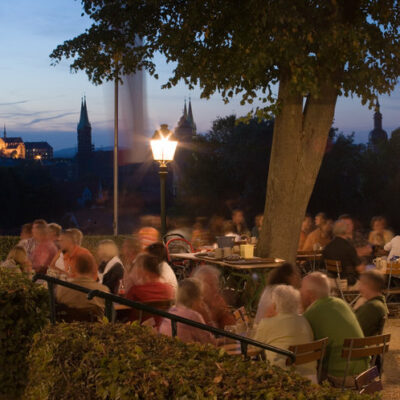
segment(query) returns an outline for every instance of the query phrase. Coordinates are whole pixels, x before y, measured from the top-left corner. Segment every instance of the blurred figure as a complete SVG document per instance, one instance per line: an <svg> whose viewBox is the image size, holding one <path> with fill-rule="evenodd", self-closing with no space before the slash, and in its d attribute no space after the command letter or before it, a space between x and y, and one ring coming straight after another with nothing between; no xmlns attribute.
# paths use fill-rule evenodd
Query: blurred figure
<svg viewBox="0 0 400 400"><path fill-rule="evenodd" d="M153 243L160 241L160 235L157 229L153 227L152 223L155 222L153 216L144 216L140 218L140 223L141 227L137 233L137 236L141 246L141 252L147 247Z"/></svg>
<svg viewBox="0 0 400 400"><path fill-rule="evenodd" d="M307 214L304 219L302 223L298 248L299 251L302 251L303 248L307 237L312 231L313 229L313 221L311 216Z"/></svg>
<svg viewBox="0 0 400 400"><path fill-rule="evenodd" d="M258 240L260 233L263 222L263 218L264 218L263 214L258 214L255 218L255 225L252 230L251 233L251 237L256 237Z"/></svg>
<svg viewBox="0 0 400 400"><path fill-rule="evenodd" d="M191 241L193 246L198 249L199 248L206 245L211 243L209 235L209 232L205 229L206 223L206 218L204 217L197 217L194 226L193 225L192 236Z"/></svg>
<svg viewBox="0 0 400 400"><path fill-rule="evenodd" d="M72 234L74 238L74 239L78 246L82 246L83 238L84 237L82 232L80 229L74 228L70 228L72 229L68 229Z"/></svg>
<svg viewBox="0 0 400 400"><path fill-rule="evenodd" d="M84 293L73 290L63 286L56 286L56 298L57 302L65 305L71 308L92 310L97 314L99 309L103 314L105 306L104 299L98 297L88 300L87 295ZM82 286L91 290L99 290L105 292L109 292L108 287L97 282L93 277L93 260L90 254L81 253L76 255L74 270L74 276L71 280L72 283Z"/></svg>
<svg viewBox="0 0 400 400"><path fill-rule="evenodd" d="M371 231L369 235L368 241L371 245L376 246L382 249L386 244L392 240L393 236L393 232L387 229L387 223L385 218L381 216L377 216L372 218L371 223Z"/></svg>
<svg viewBox="0 0 400 400"><path fill-rule="evenodd" d="M146 303L150 302L171 301L175 300L175 292L173 287L169 284L162 281L161 272L161 266L157 257L147 254L140 254L137 258L135 264L137 271L137 279L130 288L126 296L129 300L142 302ZM132 321L138 319L138 310L131 309L129 319ZM155 317L158 326L161 321L160 317Z"/></svg>
<svg viewBox="0 0 400 400"><path fill-rule="evenodd" d="M141 248L140 242L139 241L136 235L133 235L133 236L125 239L122 244L121 251L121 258L126 272L128 272L131 268L135 259L140 252Z"/></svg>
<svg viewBox="0 0 400 400"><path fill-rule="evenodd" d="M363 271L365 267L362 263L361 259L358 256L355 247L347 240L348 226L347 222L343 220L339 220L335 222L333 230L334 238L331 243L328 244L323 251L323 260L336 260L341 262L342 269L341 278L343 279L347 279L349 287L356 285L359 277L359 273ZM330 272L329 276L335 279L337 278L337 274Z"/></svg>
<svg viewBox="0 0 400 400"><path fill-rule="evenodd" d="M0 266L0 267L9 269L18 272L23 272L28 274L32 271L30 262L27 256L26 250L21 246L17 245L12 248L8 254L6 260Z"/></svg>
<svg viewBox="0 0 400 400"><path fill-rule="evenodd" d="M308 235L303 247L303 251L314 251L319 250L327 245L331 242L332 238L333 220L323 220L320 214L318 221L319 224L317 228Z"/></svg>
<svg viewBox="0 0 400 400"><path fill-rule="evenodd" d="M344 214L339 217L339 220L345 221L347 225L346 237L355 248L359 257L368 257L372 255L372 246L368 242L366 238L360 230L355 230L355 223L353 218L348 214Z"/></svg>
<svg viewBox="0 0 400 400"><path fill-rule="evenodd" d="M117 246L114 241L110 240L104 240L99 243L97 250L97 255L100 263L98 270L99 282L108 287L112 294L118 294L119 289L121 281L124 275L124 268L122 262L119 257L119 251Z"/></svg>
<svg viewBox="0 0 400 400"><path fill-rule="evenodd" d="M393 257L400 257L400 236L398 235L396 235L393 239L384 246L384 250L390 253L388 255L388 260L392 260Z"/></svg>
<svg viewBox="0 0 400 400"><path fill-rule="evenodd" d="M232 220L234 227L234 233L241 236L250 236L250 231L248 230L243 211L239 209L237 209L232 211Z"/></svg>
<svg viewBox="0 0 400 400"><path fill-rule="evenodd" d="M272 293L274 288L278 285L288 285L292 286L297 289L301 287L301 275L300 271L297 266L289 263L285 263L277 268L271 271L268 276L268 280L266 285L260 298L254 322L255 325L259 324L262 319L266 317L267 311L271 304L272 298Z"/></svg>
<svg viewBox="0 0 400 400"><path fill-rule="evenodd" d="M365 336L372 336L381 335L384 321L387 316L388 312L385 299L383 292L385 288L385 279L383 275L377 271L373 270L368 270L361 274L359 287L360 293L366 302L355 311L356 316Z"/></svg>
<svg viewBox="0 0 400 400"><path fill-rule="evenodd" d="M227 325L235 325L235 319L230 311L226 302L222 295L220 288L220 272L217 268L207 265L201 265L195 269L192 277L197 279L202 283L204 304L208 309L196 309L203 317L207 324L215 326L222 329Z"/></svg>
<svg viewBox="0 0 400 400"><path fill-rule="evenodd" d="M320 213L316 214L314 221L317 228L322 226L327 221L327 217L325 213L323 212L318 212Z"/></svg>
<svg viewBox="0 0 400 400"><path fill-rule="evenodd" d="M306 318L298 313L300 306L300 295L299 291L288 285L278 285L274 287L271 296L271 302L267 310L266 317L262 319L257 328L253 339L269 345L288 350L291 345L302 344L313 342L313 332ZM308 378L317 384L317 363L314 361L302 365L295 368L299 374ZM287 368L286 363L287 357L269 351L265 351L266 358L270 364L278 366L282 368Z"/></svg>
<svg viewBox="0 0 400 400"><path fill-rule="evenodd" d="M173 270L170 266L167 261L167 252L165 247L163 243L159 242L158 243L154 243L145 249L146 253L151 255L157 257L161 268L161 280L166 283L170 284L174 289L176 295L178 287L178 282L175 274Z"/></svg>
<svg viewBox="0 0 400 400"><path fill-rule="evenodd" d="M200 281L193 278L188 278L183 280L179 284L177 299L177 305L171 308L168 312L181 317L186 318L199 323L206 324L201 314L196 311L202 303L202 290ZM177 323L177 337L181 340L187 343L194 342L215 344L217 342L210 332L204 331L185 324ZM162 334L172 336L171 323L169 319L164 319L161 324L159 331Z"/></svg>
<svg viewBox="0 0 400 400"><path fill-rule="evenodd" d="M31 223L27 223L23 225L22 225L21 229L20 238L22 240L24 240L32 238L32 230L33 224Z"/></svg>
<svg viewBox="0 0 400 400"><path fill-rule="evenodd" d="M49 236L50 240L54 242L54 243L58 248L58 243L62 228L59 224L54 223L50 223L48 226L49 232Z"/></svg>
<svg viewBox="0 0 400 400"><path fill-rule="evenodd" d="M54 243L50 238L48 226L46 222L41 220L36 220L33 224L32 235L33 233L33 240L35 241L33 250L32 251L30 259L33 269L38 273L46 273L46 272L57 252L57 248Z"/></svg>
<svg viewBox="0 0 400 400"><path fill-rule="evenodd" d="M171 228L168 232L167 235L169 236L167 240L172 239L174 235L182 236L186 240L190 241L192 237L192 231L189 223L187 219L187 218L181 216L174 218L171 222Z"/></svg>
<svg viewBox="0 0 400 400"><path fill-rule="evenodd" d="M233 221L229 220L223 222L223 236L231 236L235 237L235 241L237 242L241 240L241 236L239 234L235 233L235 227Z"/></svg>
<svg viewBox="0 0 400 400"><path fill-rule="evenodd" d="M219 236L223 236L223 226L225 219L221 216L217 215L213 215L210 220L209 223L210 238L212 243L216 242L216 237Z"/></svg>
<svg viewBox="0 0 400 400"><path fill-rule="evenodd" d="M76 269L76 265L78 257L82 255L86 255L86 258L91 260L91 276L95 282L98 278L98 267L95 259L89 250L85 248L81 247L79 243L80 237L76 231L72 229L67 230L62 232L60 236L60 248L63 255L63 260L66 272L70 278L74 278L77 274Z"/></svg>

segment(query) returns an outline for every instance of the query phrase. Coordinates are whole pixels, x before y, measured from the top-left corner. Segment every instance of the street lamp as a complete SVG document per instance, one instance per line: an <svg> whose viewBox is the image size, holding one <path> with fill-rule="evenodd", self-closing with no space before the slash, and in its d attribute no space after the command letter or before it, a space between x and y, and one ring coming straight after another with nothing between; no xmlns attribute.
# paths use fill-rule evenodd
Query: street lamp
<svg viewBox="0 0 400 400"><path fill-rule="evenodd" d="M166 187L167 167L167 163L173 160L178 143L173 136L173 132L169 130L167 124L162 124L159 130L156 130L150 143L154 160L159 163L160 187L161 215L161 232L163 238L166 233Z"/></svg>

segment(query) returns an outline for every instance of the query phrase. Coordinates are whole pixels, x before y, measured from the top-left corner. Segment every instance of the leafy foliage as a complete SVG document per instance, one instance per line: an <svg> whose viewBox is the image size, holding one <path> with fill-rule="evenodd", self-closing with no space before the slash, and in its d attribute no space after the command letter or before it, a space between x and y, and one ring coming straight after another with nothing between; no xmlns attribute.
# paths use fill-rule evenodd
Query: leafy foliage
<svg viewBox="0 0 400 400"><path fill-rule="evenodd" d="M397 1L380 0L345 0L333 1L311 0L293 0L289 3L285 0L220 1L216 2L197 0L175 2L168 0L157 1L133 0L82 0L84 12L92 19L93 24L87 31L57 47L50 56L56 64L64 57L73 59L71 70L86 70L90 80L98 84L105 80L113 79L121 73L131 73L139 69L148 69L151 74L156 74L153 57L159 51L170 62L177 63L173 74L163 87L171 87L183 79L189 86L200 85L203 98L220 91L226 101L235 96L242 95L242 101L251 103L256 97L265 102L274 103L273 86L283 78L288 79L294 92L307 96L318 96L321 85L328 81L333 83L338 91L344 95L357 94L365 102L374 98L375 93L389 93L395 86L400 70L397 60L400 55L398 26L400 22L399 6Z"/></svg>
<svg viewBox="0 0 400 400"><path fill-rule="evenodd" d="M26 359L33 339L33 335L44 327L48 321L48 317L49 311L48 306L49 302L47 289L33 283L24 275L7 270L0 269L0 398L10 399L17 398L24 389L27 382L27 363Z"/></svg>
<svg viewBox="0 0 400 400"><path fill-rule="evenodd" d="M14 246L18 244L20 238L16 236L0 236L0 262L6 259L7 256L9 252Z"/></svg>
<svg viewBox="0 0 400 400"><path fill-rule="evenodd" d="M217 399L280 399L317 400L330 399L345 400L367 399L372 397L358 395L353 392L342 392L326 387L319 388L295 373L268 366L264 363L244 360L240 357L228 356L224 351L197 344L186 345L178 340L152 334L148 329L137 325L107 324L81 324L76 323L50 326L37 335L29 357L29 384L26 391L26 400L107 399Z"/></svg>

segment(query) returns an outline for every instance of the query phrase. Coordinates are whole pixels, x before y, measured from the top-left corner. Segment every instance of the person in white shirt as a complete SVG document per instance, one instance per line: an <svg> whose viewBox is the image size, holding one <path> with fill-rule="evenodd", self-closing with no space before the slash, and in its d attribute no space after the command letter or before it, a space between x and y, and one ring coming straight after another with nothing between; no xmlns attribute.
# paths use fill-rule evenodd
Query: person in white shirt
<svg viewBox="0 0 400 400"><path fill-rule="evenodd" d="M166 283L170 284L174 289L176 295L178 287L178 282L175 274L173 270L167 261L167 254L166 249L163 243L159 242L151 244L144 250L149 254L155 256L158 258L161 265L161 280Z"/></svg>
<svg viewBox="0 0 400 400"><path fill-rule="evenodd" d="M389 242L384 246L384 250L389 252L388 258L389 262L394 256L400 257L400 235L397 235Z"/></svg>
<svg viewBox="0 0 400 400"><path fill-rule="evenodd" d="M304 316L298 314L300 303L300 295L299 291L288 285L277 285L272 292L272 300L265 316L258 324L254 337L255 340L283 349L287 349L292 345L305 344L313 341L313 332L307 320ZM298 373L317 383L317 365L314 360L313 362L295 367ZM265 351L266 358L272 365L276 365L282 368L286 368L286 363L287 357L270 351Z"/></svg>

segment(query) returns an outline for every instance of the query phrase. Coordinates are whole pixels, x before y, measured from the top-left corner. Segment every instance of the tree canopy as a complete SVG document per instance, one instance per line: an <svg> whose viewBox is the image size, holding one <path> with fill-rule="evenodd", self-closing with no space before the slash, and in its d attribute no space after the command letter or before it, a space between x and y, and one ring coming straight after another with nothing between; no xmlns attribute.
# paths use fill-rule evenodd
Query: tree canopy
<svg viewBox="0 0 400 400"><path fill-rule="evenodd" d="M128 74L144 68L156 76L155 54L160 53L176 66L171 77L162 86L169 88L182 80L190 86L200 85L203 98L219 91L225 100L240 95L243 102L252 103L256 98L265 103L265 108L258 113L263 114L275 104L274 85L285 78L289 81L291 90L304 96L318 95L321 85L327 81L333 82L339 94L360 96L363 102L372 101L377 93L389 93L394 87L400 72L399 20L400 16L398 1L380 0L261 0L228 0L224 1L204 0L82 0L83 9L93 22L92 26L82 34L58 46L50 55L56 64L64 57L73 59L71 66L72 71L84 70L92 82L99 84L122 74Z"/></svg>

